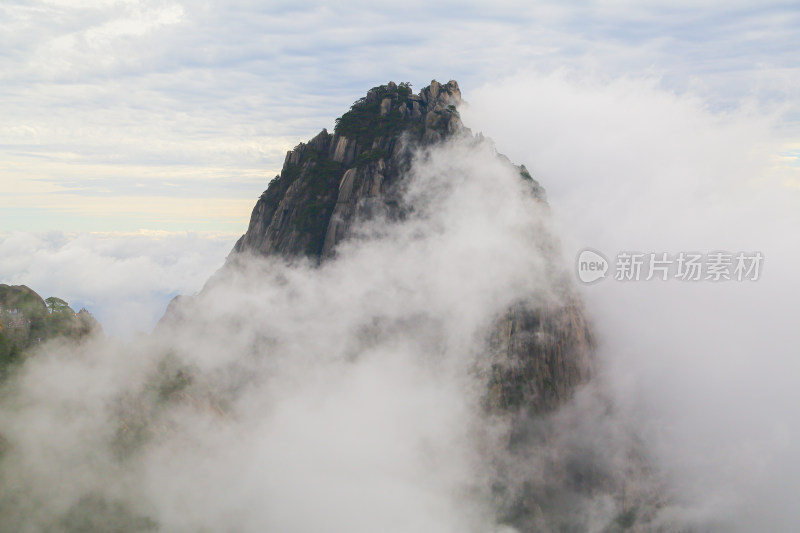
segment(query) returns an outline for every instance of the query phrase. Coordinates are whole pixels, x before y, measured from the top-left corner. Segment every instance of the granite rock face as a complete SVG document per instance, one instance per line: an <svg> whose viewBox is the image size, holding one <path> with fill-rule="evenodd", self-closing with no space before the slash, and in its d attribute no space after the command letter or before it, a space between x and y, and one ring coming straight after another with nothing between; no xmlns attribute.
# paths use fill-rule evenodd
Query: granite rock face
<svg viewBox="0 0 800 533"><path fill-rule="evenodd" d="M531 309L522 304L511 309L497 322L490 339L491 373L487 403L493 411L515 412L526 411L531 415L554 410L571 398L576 388L590 378L592 342L589 327L577 299L565 305Z"/></svg>

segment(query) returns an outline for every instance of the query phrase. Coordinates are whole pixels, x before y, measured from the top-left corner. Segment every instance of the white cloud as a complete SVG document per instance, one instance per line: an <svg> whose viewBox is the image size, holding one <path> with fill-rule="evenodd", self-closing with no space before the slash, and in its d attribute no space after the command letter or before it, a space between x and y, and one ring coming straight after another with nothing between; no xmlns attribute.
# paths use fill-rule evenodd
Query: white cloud
<svg viewBox="0 0 800 533"><path fill-rule="evenodd" d="M71 446L102 451L82 460L82 488L118 496L171 529L237 524L244 531L295 524L301 530L318 530L320 516L332 529L365 530L403 516L403 527L450 529L469 523L477 529L493 527L485 491L487 450L497 450L493 428L471 418L479 386L471 381L477 339L493 317L521 294L547 293L535 244L542 229L533 203L519 199L516 177L487 162L489 152L472 147L430 156L408 193L418 206L420 222L372 232L373 239L343 249L340 259L318 270L272 262L252 264L229 282L212 286L197 302L202 310L193 324L124 346L90 345L79 356L66 352L32 362L21 393L35 395L24 412L25 424L11 424L10 438L31 446L16 473L28 480L55 513L63 512L75 501L50 497L41 466L69 457ZM710 111L703 99L664 91L654 79L626 78L610 81L557 73L510 78L472 92L462 116L467 124L492 136L516 162L525 163L550 192L551 206L564 238L565 262L584 245L612 254L625 249L675 252L687 249L759 250L766 256L762 279L754 283L620 283L608 279L583 290L600 345L599 382L607 384L626 425L633 425L666 479L672 505L662 510L662 518L738 531L786 530L798 519L788 495L795 494L798 428L793 314L798 249L783 229L797 227L797 191L784 185L798 170L786 164L774 116L746 106L724 113ZM192 292L216 266L203 249L227 250L230 243L183 236L114 238L12 235L2 242L3 271L26 272L29 286L78 287L117 304L118 319L129 327L173 290ZM108 478L104 440L113 429L104 422L121 391L134 395L157 358L169 350L202 376L190 407L185 404L163 414L164 437L125 470ZM616 446L628 438L620 428L585 418L595 412L580 403L563 414L559 445L582 441L587 430L599 454L620 462ZM603 497L581 504L575 518L588 528L609 522L617 510ZM235 417L221 419L202 399L211 389L222 395ZM75 398L90 417L58 419L65 400ZM55 376L70 376L53 395L39 392ZM540 450L523 468L530 470L556 450ZM63 285L46 285L58 271Z"/></svg>
<svg viewBox="0 0 800 533"><path fill-rule="evenodd" d="M504 421L482 420L480 405L485 382L482 339L493 321L513 303L548 292L550 285L542 249L545 207L533 197L515 168L501 161L487 144L465 143L434 149L416 163L407 197L419 208L402 223L367 225L361 239L341 249L338 258L315 269L305 264L286 265L278 258L247 261L217 278L194 301L192 322L168 324L149 338L137 337L127 344L90 340L73 349L51 346L31 356L16 379L14 399L0 403L0 421L9 450L2 461L0 503L6 528L20 521L43 529L57 521L88 493L123 501L129 511L152 517L164 531L213 530L375 531L492 531L495 520L490 503L492 457L503 437ZM192 242L188 237L108 239L82 235L72 240L56 235L48 237L12 236L4 245L10 256L41 254L55 267L71 266L70 279L129 297L136 291L119 280L142 282L142 287L165 287L193 265L185 250ZM165 362L187 367L195 382L179 401L166 405L156 400L170 388L153 374ZM135 440L139 417L151 417L153 439L121 461L115 458L120 441ZM26 497L20 506L8 508L9 487L24 487ZM26 506L35 502L40 512L34 517Z"/></svg>
<svg viewBox="0 0 800 533"><path fill-rule="evenodd" d="M215 270L221 267L237 236L228 234L196 233L141 232L133 234L111 233L106 234L94 233L69 234L60 232L38 233L14 232L0 236L0 283L27 285L43 297L58 296L68 301L77 310L85 306L101 323L107 334L129 337L136 332L149 332L161 315L170 299L177 294L192 294L198 291Z"/></svg>
<svg viewBox="0 0 800 533"><path fill-rule="evenodd" d="M730 531L790 531L800 518L786 496L798 493L796 441L800 436L800 421L794 408L800 400L794 382L800 367L796 358L794 298L800 289L796 266L800 260L800 248L788 229L798 227L800 193L786 184L799 171L779 158L789 138L775 116L748 105L726 112L712 112L704 100L690 95L679 96L664 90L653 80L631 78L608 81L559 74L518 76L471 93L472 106L461 114L467 123L491 136L544 183L565 241L565 254L570 262L583 246L597 248L613 259L620 251L663 252L730 250L763 252L765 260L758 282L620 282L608 279L583 290L600 341L601 376L609 383L620 406L630 414L686 508L670 511Z"/></svg>

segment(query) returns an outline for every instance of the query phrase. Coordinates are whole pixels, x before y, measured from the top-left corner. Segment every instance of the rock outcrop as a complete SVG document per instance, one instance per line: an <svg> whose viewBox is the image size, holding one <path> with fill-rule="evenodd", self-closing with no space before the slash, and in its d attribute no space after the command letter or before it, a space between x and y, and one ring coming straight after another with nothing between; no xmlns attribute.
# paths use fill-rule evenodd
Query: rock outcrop
<svg viewBox="0 0 800 533"><path fill-rule="evenodd" d="M0 284L0 380L4 376L9 366L19 359L25 351L34 346L57 337L62 337L74 340L80 340L91 334L102 332L102 327L85 308L76 313L65 301L51 296L45 300L35 291L24 285L14 285Z"/></svg>

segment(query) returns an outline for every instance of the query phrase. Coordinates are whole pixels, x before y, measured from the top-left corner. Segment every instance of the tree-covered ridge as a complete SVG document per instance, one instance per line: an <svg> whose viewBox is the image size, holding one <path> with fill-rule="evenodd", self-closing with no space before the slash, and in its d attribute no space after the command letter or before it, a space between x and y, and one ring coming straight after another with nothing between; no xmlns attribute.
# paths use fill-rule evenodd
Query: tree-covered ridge
<svg viewBox="0 0 800 533"><path fill-rule="evenodd" d="M404 82L397 85L392 83L372 88L367 95L354 102L349 111L336 120L334 132L340 135L356 141L360 146L365 147L371 146L376 137L398 136L411 122L410 115L402 111L412 95L410 83ZM386 98L390 101L391 111L384 113L380 112Z"/></svg>
<svg viewBox="0 0 800 533"><path fill-rule="evenodd" d="M368 91L367 95L354 102L349 111L336 120L334 133L355 141L362 150L361 158L379 159L378 154L370 154L375 139L396 137L405 132L418 141L428 128L445 134L448 123L447 115L459 116L455 103L460 101L460 94L456 83L440 84L434 81L418 95L413 94L410 83L404 82L397 84L392 82L372 88ZM437 116L431 118L425 116L429 111ZM436 106L433 101L443 96L445 100L440 100ZM453 100L454 93L458 93L457 97Z"/></svg>
<svg viewBox="0 0 800 533"><path fill-rule="evenodd" d="M19 360L25 351L36 345L58 337L79 340L94 331L100 331L100 325L86 309L82 309L76 313L63 298L50 297L45 300L34 291L25 285L16 286L0 284L0 377L5 375L10 365Z"/></svg>

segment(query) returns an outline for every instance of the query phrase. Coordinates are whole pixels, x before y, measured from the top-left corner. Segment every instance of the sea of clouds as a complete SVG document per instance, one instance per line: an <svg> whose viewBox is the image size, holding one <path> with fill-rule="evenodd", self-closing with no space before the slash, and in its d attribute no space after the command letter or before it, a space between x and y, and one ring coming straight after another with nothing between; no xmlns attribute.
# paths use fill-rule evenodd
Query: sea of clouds
<svg viewBox="0 0 800 533"><path fill-rule="evenodd" d="M603 281L581 289L598 343L598 380L606 389L619 416L613 423L634 428L672 500L658 519L711 531L790 531L797 522L798 437L796 335L798 170L781 157L786 137L775 125L777 111L745 106L729 111L711 111L701 99L662 90L654 79L599 80L560 74L512 77L468 94L463 122L493 138L502 152L526 166L548 191L549 211L529 196L515 173L499 163L489 145L448 148L421 158L406 196L420 206L418 214L402 225L373 228L323 268L272 260L249 262L198 295L192 320L128 340L96 339L76 349L52 348L31 358L5 394L0 419L8 448L2 471L4 505L21 501L8 516L24 532L54 526L90 496L124 503L132 521L170 531L372 531L496 530L491 498L492 470L507 427L479 415L481 340L494 319L513 301L551 296L540 238L551 231L546 210L563 242L561 263L570 269L579 250L590 246L613 258L618 252L760 251L766 259L756 282ZM174 293L194 294L221 264L232 242L231 236L109 236L15 233L0 240L3 282L25 283L41 293L87 303L108 330L123 337L151 328ZM574 423L575 406L561 416L583 441L610 450L626 440L600 424ZM166 408L154 401L163 390L152 384L166 356L173 376L197 376ZM583 531L603 531L618 511L602 499L576 513ZM130 412L149 413L145 443L120 460L115 449L131 430Z"/></svg>

